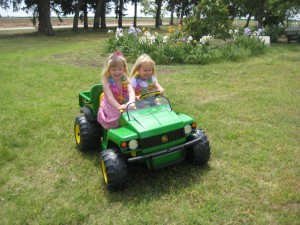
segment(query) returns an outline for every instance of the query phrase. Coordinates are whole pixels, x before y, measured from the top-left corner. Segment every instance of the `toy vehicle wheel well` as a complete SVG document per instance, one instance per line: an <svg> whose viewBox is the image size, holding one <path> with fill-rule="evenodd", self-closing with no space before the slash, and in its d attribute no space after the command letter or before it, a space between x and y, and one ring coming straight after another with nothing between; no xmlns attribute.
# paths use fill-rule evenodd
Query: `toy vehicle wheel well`
<svg viewBox="0 0 300 225"><path fill-rule="evenodd" d="M86 117L88 121L96 121L97 119L97 117L93 115L93 113L91 109L85 106L81 108L81 112L84 113L84 114Z"/></svg>
<svg viewBox="0 0 300 225"><path fill-rule="evenodd" d="M118 149L119 149L119 146L115 143L110 140L109 140L107 145L107 149L113 149L111 148Z"/></svg>

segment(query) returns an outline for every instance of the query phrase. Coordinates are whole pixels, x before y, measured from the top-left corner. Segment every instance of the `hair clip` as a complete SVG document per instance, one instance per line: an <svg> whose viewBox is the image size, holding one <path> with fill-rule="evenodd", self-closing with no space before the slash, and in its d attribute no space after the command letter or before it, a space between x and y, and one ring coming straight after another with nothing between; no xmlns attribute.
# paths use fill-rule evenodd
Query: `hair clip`
<svg viewBox="0 0 300 225"><path fill-rule="evenodd" d="M122 52L118 50L114 52L110 58L111 59L118 57L123 57L124 59L124 56Z"/></svg>

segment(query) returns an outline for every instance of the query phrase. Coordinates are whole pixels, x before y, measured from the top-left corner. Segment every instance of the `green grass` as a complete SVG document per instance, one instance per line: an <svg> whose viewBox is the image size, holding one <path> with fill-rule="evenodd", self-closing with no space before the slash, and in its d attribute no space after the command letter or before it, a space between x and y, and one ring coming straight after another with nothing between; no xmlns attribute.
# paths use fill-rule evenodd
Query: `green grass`
<svg viewBox="0 0 300 225"><path fill-rule="evenodd" d="M67 32L60 32L54 38L28 34L24 35L13 35L0 32L1 133L0 138L0 224L279 224L299 224L300 218L299 142L300 136L300 112L299 108L300 84L299 64L300 60L300 45L295 43L288 44L284 43L272 44L265 55L237 63L222 63L203 66L187 65L157 66L158 78L173 106L173 110L191 115L206 132L210 141L212 156L208 166L204 167L196 167L183 163L154 172L146 169L130 170L130 187L124 191L109 193L104 187L100 165L99 152L85 154L76 150L73 132L74 117L79 113L77 92L89 89L94 83L99 82L102 66L106 58L102 53L105 45L106 33L92 33L71 35Z"/></svg>

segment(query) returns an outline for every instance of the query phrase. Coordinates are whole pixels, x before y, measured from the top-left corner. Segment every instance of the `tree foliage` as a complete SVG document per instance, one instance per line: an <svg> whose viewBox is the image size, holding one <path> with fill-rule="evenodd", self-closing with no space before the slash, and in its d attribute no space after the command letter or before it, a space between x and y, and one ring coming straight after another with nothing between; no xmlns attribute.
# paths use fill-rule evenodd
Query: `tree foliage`
<svg viewBox="0 0 300 225"><path fill-rule="evenodd" d="M214 35L215 37L224 38L228 33L228 31L231 27L232 22L229 18L229 13L228 9L225 4L220 1L216 0L202 0L200 4L195 9L194 7L193 15L189 17L186 21L186 31L194 37L194 38L199 39L203 36L208 35Z"/></svg>
<svg viewBox="0 0 300 225"><path fill-rule="evenodd" d="M171 12L171 19L170 24L174 24L174 14L182 25L184 17L187 19L188 30L195 33L202 34L217 34L222 36L223 31L229 28L232 20L236 18L243 17L253 18L257 21L258 27L269 26L275 26L279 24L283 24L288 18L300 12L300 0L204 0L0 0L1 7L5 9L11 8L14 11L23 10L27 12L32 12L33 19L32 20L34 24L38 24L38 31L47 35L52 35L53 31L51 23L51 16L50 12L55 12L56 16L74 14L73 30L77 31L79 18L84 22L84 27L88 29L88 12L94 12L94 29L106 28L105 16L111 9L111 5L115 8L116 18L118 18L118 26L122 28L122 19L127 11L126 6L131 3L134 4L135 9L134 20L133 24L136 26L136 14L137 2L142 6L142 12L146 15L152 15L155 19L155 25L158 29L161 24L161 20L167 12Z"/></svg>

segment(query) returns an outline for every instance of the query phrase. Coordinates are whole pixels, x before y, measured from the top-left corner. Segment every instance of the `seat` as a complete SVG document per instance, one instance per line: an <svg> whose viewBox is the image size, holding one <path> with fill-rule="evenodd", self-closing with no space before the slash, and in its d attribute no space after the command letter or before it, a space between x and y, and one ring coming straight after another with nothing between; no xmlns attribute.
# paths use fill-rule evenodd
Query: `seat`
<svg viewBox="0 0 300 225"><path fill-rule="evenodd" d="M101 94L103 94L103 88L102 84L98 83L99 84L95 84L91 89L91 99L93 114L94 115L96 116L97 115L100 104L99 97L100 99Z"/></svg>

